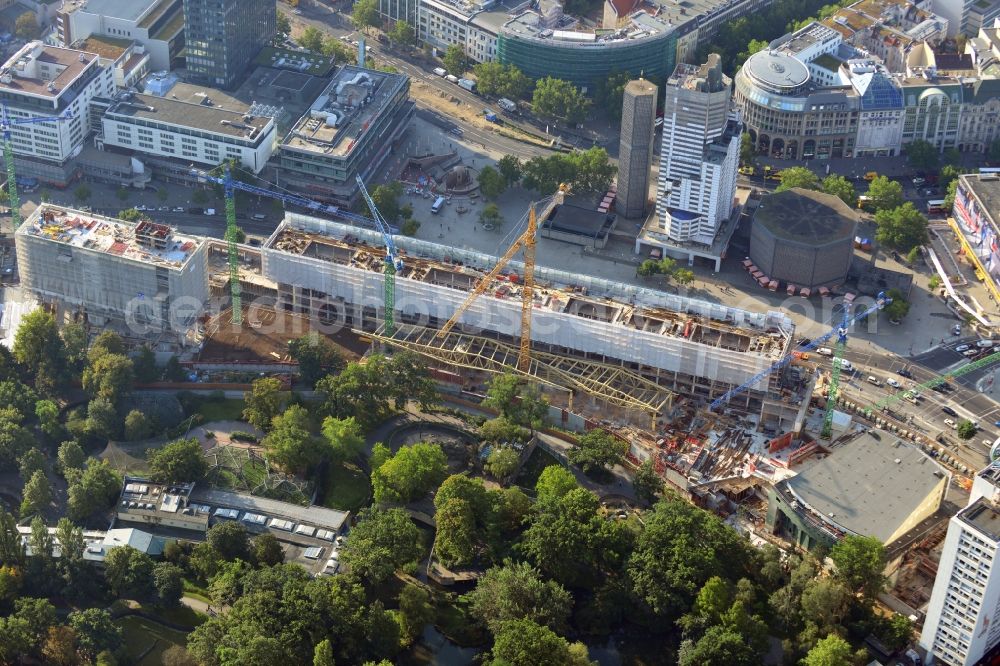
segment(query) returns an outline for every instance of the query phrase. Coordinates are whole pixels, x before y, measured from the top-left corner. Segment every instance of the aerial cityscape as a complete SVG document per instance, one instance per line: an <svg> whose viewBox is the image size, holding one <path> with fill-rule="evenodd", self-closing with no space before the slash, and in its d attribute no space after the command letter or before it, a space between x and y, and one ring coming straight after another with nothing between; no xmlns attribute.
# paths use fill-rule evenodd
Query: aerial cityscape
<svg viewBox="0 0 1000 666"><path fill-rule="evenodd" d="M1000 0L361 0L0 0L0 121L4 166L0 196L0 664L135 666L460 666L951 666L1000 665L1000 136Z"/></svg>

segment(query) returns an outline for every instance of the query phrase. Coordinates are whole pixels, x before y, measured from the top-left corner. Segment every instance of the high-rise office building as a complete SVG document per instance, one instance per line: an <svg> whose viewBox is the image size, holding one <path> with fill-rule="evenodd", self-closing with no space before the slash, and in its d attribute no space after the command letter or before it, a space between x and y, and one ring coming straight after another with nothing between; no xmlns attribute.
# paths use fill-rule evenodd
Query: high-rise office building
<svg viewBox="0 0 1000 666"><path fill-rule="evenodd" d="M641 218L646 212L649 184L649 176L652 162L654 130L657 96L657 87L644 78L628 82L624 89L619 159L617 211L625 218Z"/></svg>
<svg viewBox="0 0 1000 666"><path fill-rule="evenodd" d="M236 87L241 81L242 76L263 47L271 41L276 32L276 4L271 0L184 0L185 39L187 50L186 64L188 70L196 80L209 85L227 89Z"/></svg>
<svg viewBox="0 0 1000 666"><path fill-rule="evenodd" d="M731 80L722 73L720 57L716 54L709 54L707 63L700 66L680 64L666 83L662 143L658 184L657 211L661 229L670 241L680 244L691 243L712 246L719 225L730 217L736 188L741 125L738 116L732 111L730 94Z"/></svg>
<svg viewBox="0 0 1000 666"><path fill-rule="evenodd" d="M968 504L950 520L919 644L928 651L928 663L938 663L950 666L973 666L1000 643L1000 517L1000 467L992 465L976 475Z"/></svg>

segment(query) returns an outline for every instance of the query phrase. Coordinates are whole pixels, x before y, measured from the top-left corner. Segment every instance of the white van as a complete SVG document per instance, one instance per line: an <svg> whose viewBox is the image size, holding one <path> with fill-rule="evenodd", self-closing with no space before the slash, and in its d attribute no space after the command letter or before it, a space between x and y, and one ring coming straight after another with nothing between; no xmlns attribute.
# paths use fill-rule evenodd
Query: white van
<svg viewBox="0 0 1000 666"><path fill-rule="evenodd" d="M432 205L431 210L432 214L437 214L445 204L445 198L442 196L438 196Z"/></svg>
<svg viewBox="0 0 1000 666"><path fill-rule="evenodd" d="M833 351L829 348L821 347L816 350L817 354L824 356L833 356Z"/></svg>
<svg viewBox="0 0 1000 666"><path fill-rule="evenodd" d="M994 345L994 340L982 339L976 342L976 346L980 348L992 348Z"/></svg>
<svg viewBox="0 0 1000 666"><path fill-rule="evenodd" d="M870 375L866 379L867 382L875 386L881 386L881 382L875 377Z"/></svg>
<svg viewBox="0 0 1000 666"><path fill-rule="evenodd" d="M834 359L834 364L839 363L841 370L852 371L853 369L853 365L849 360L841 358L842 359Z"/></svg>
<svg viewBox="0 0 1000 666"><path fill-rule="evenodd" d="M267 216L266 215L261 213L257 213L257 214L252 215L252 219L256 221L263 221L267 220Z"/></svg>
<svg viewBox="0 0 1000 666"><path fill-rule="evenodd" d="M433 69L433 73L438 76L443 78L447 75L447 71L443 68L439 67Z"/></svg>

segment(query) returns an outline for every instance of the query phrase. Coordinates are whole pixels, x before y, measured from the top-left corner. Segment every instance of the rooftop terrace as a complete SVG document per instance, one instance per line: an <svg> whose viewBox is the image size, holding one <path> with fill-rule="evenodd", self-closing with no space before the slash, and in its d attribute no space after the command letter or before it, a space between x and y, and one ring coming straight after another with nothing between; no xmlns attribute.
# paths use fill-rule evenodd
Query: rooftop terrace
<svg viewBox="0 0 1000 666"><path fill-rule="evenodd" d="M145 221L134 224L110 218L43 203L20 227L17 233L96 252L111 254L136 262L146 263L177 270L181 269L204 241L200 238L178 235L168 226Z"/></svg>

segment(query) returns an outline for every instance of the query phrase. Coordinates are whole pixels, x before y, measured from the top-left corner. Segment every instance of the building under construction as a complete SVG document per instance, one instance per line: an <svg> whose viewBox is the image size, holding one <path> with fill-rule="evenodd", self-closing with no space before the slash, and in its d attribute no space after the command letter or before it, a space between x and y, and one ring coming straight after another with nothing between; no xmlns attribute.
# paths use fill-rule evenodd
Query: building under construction
<svg viewBox="0 0 1000 666"><path fill-rule="evenodd" d="M531 362L525 374L565 399L562 405L583 414L649 428L651 418L664 425L747 381L789 353L795 329L789 317L780 312L756 313L640 287L540 266L536 268L531 333ZM514 261L462 315L447 335L438 335L472 289L498 261L494 256L403 237L396 239L404 265L395 281L395 332L387 336L383 323L385 253L381 236L372 231L291 212L259 249L241 245L241 283L245 296L269 303L267 307L305 316L322 330L352 330L397 349L409 349L430 358L433 365L471 379L515 368L519 349L523 266ZM228 273L222 241L177 236L161 225L118 223L83 213L45 206L20 228L17 237L23 284L47 301L60 301L103 317L137 299L168 304L182 294L209 304L212 296L224 297ZM800 428L804 406L799 391L789 388L787 367L736 396L728 407L749 415L768 432ZM150 245L141 229L161 231L160 245Z"/></svg>

